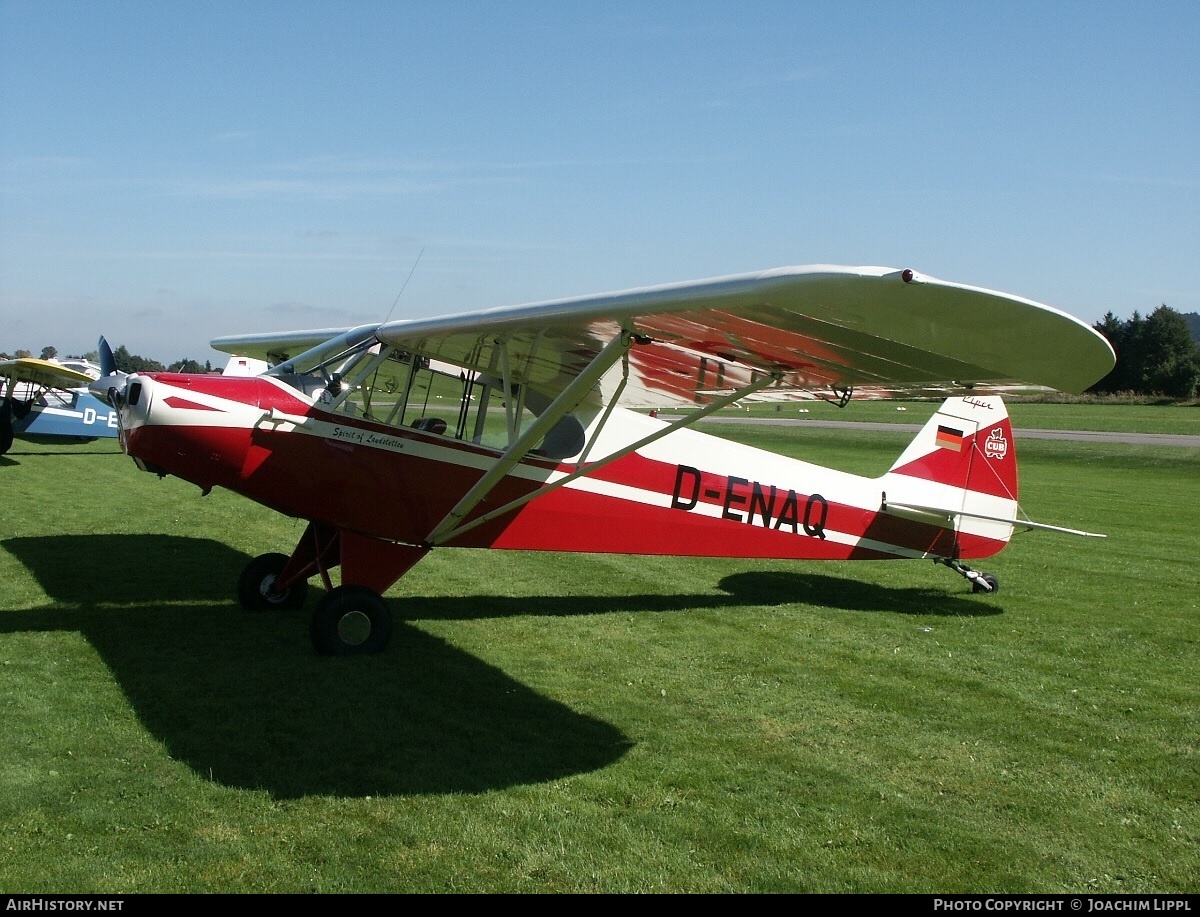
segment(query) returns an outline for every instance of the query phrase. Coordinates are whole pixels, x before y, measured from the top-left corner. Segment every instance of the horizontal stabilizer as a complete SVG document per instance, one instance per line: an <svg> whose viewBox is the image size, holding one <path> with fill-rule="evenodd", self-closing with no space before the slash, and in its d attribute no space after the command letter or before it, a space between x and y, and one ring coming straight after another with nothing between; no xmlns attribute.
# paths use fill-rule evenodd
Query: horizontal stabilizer
<svg viewBox="0 0 1200 917"><path fill-rule="evenodd" d="M972 512L902 503L886 502L882 508L884 512L900 511L896 515L906 515L910 513L920 514L943 519L948 517L959 516L1004 523L1027 529L1049 531L1079 536L1103 538L1107 535L1024 520L1018 520Z"/></svg>

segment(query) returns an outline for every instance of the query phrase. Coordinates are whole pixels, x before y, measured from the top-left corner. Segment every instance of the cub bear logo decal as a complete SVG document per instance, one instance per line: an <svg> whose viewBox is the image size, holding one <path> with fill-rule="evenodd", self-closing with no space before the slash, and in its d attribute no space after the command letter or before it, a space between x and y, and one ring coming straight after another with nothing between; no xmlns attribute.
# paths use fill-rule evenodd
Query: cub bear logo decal
<svg viewBox="0 0 1200 917"><path fill-rule="evenodd" d="M985 443L985 454L987 458L1002 459L1006 456L1008 449L1008 442L1003 434L1002 428L994 428Z"/></svg>

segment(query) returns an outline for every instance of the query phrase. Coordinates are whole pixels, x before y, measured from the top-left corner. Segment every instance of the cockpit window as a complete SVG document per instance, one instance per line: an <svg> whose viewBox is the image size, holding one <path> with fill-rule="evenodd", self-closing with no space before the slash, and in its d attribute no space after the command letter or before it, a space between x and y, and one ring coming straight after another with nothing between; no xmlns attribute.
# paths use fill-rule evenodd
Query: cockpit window
<svg viewBox="0 0 1200 917"><path fill-rule="evenodd" d="M542 413L552 401L547 395L517 386L505 394L502 380L484 373L404 351L377 341L371 327L347 333L273 367L267 374L312 398L319 408L395 427L405 427L425 433L476 443L499 451L505 448L533 418ZM584 447L584 426L572 415L566 415L546 435L532 454L560 460L579 453Z"/></svg>

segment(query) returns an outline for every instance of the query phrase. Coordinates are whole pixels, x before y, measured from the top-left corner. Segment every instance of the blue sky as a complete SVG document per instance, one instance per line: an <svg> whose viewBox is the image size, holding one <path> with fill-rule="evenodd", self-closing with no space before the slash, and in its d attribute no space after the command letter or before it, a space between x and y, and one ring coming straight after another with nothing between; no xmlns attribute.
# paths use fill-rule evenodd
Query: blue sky
<svg viewBox="0 0 1200 917"><path fill-rule="evenodd" d="M1182 312L1200 311L1200 3L988 3L356 2L0 2L0 352L56 346L63 355L94 349L99 334L156 360L221 359L207 344L215 336L435 315L797 264L882 264L1030 297L1094 322L1109 310L1122 317L1166 303Z"/></svg>

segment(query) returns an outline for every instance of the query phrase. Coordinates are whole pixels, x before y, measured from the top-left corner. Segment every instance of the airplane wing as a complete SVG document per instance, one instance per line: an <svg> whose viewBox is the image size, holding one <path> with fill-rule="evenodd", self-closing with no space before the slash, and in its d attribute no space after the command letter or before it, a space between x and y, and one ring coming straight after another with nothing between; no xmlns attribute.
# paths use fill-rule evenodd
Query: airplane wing
<svg viewBox="0 0 1200 917"><path fill-rule="evenodd" d="M782 398L791 393L870 387L893 392L1032 384L1066 392L1080 392L1104 376L1116 362L1112 348L1100 334L1073 316L1031 300L891 268L812 265L425 319L394 321L374 328L382 343L468 369L499 375L499 362L508 363L508 377L547 391L560 391L583 371L611 340L627 333L635 342L622 369L621 404L636 407L676 407L705 404L769 375L777 379L763 394ZM211 342L215 349L251 356L286 356L347 329L221 338Z"/></svg>
<svg viewBox="0 0 1200 917"><path fill-rule="evenodd" d="M210 343L214 349L232 355L265 361L271 365L277 365L302 352L353 330L351 326L346 327L296 331L280 333L267 333L227 336L214 339Z"/></svg>
<svg viewBox="0 0 1200 917"><path fill-rule="evenodd" d="M91 376L50 361L33 358L17 358L8 360L0 361L0 377L14 383L27 383L44 388L63 389L77 388L86 385L93 380Z"/></svg>

